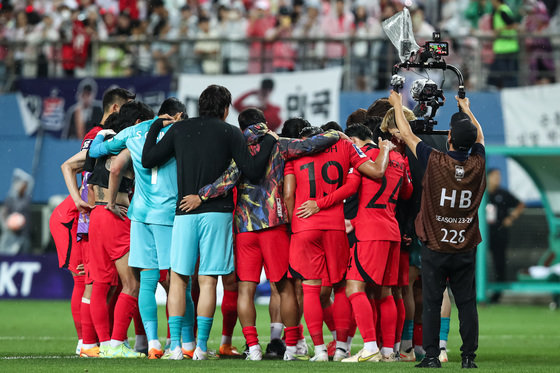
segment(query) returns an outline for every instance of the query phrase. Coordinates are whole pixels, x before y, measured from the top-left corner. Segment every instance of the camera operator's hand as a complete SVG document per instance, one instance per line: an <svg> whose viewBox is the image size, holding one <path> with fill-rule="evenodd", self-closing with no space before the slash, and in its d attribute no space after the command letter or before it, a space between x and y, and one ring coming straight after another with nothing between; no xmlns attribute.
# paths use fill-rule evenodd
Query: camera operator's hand
<svg viewBox="0 0 560 373"><path fill-rule="evenodd" d="M389 96L388 100L389 102L393 107L402 106L402 95L392 90Z"/></svg>
<svg viewBox="0 0 560 373"><path fill-rule="evenodd" d="M458 106L464 113L468 113L470 110L470 101L468 97L462 98L457 97L459 96L455 96L455 97L458 102Z"/></svg>
<svg viewBox="0 0 560 373"><path fill-rule="evenodd" d="M389 140L382 140L382 138L380 137L378 137L378 145L381 150L387 149L387 151L390 151L396 148L395 144Z"/></svg>

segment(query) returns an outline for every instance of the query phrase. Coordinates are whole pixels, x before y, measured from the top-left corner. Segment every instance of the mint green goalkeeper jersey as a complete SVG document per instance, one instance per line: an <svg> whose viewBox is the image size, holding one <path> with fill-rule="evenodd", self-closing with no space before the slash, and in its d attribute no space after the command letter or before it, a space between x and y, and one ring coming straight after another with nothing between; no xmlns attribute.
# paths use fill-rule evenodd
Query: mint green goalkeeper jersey
<svg viewBox="0 0 560 373"><path fill-rule="evenodd" d="M106 154L117 154L126 147L130 150L135 176L135 191L128 210L128 216L131 220L149 224L173 225L177 200L177 170L176 161L173 157L161 166L147 169L142 166L142 153L146 137L151 125L158 117L127 128L123 130L110 140L102 142L101 153L105 150ZM158 136L158 142L172 126L163 127Z"/></svg>

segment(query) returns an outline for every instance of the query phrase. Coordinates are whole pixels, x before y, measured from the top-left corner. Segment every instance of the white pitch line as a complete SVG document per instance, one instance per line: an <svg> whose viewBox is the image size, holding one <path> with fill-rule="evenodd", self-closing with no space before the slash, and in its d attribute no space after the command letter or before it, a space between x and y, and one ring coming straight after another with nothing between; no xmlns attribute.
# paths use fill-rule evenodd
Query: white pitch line
<svg viewBox="0 0 560 373"><path fill-rule="evenodd" d="M66 341L75 340L77 343L77 339L74 337L62 337L40 336L0 336L0 340L44 340L42 341L53 340Z"/></svg>
<svg viewBox="0 0 560 373"><path fill-rule="evenodd" d="M10 356L0 357L0 360L15 360L34 359L76 359L79 357L77 356L34 356L28 355L30 356Z"/></svg>

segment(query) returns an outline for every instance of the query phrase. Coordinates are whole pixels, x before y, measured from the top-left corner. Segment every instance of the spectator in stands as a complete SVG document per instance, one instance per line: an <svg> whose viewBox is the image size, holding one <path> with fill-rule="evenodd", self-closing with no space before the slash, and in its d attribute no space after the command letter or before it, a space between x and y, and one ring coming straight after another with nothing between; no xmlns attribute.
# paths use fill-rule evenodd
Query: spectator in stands
<svg viewBox="0 0 560 373"><path fill-rule="evenodd" d="M492 6L490 1L484 0L470 0L469 4L464 13L464 17L470 22L471 30L477 30L479 27L479 22L482 16L486 14L492 14Z"/></svg>
<svg viewBox="0 0 560 373"><path fill-rule="evenodd" d="M291 41L286 41L281 39L292 38L292 29L293 29L290 9L284 6L279 9L275 27L268 30L265 35L267 40L273 41L272 46L272 64L274 72L284 72L293 71L295 67L295 50Z"/></svg>
<svg viewBox="0 0 560 373"><path fill-rule="evenodd" d="M249 17L249 25L247 29L247 37L252 38L264 38L269 29L272 29L275 25L276 20L269 12L269 5L267 0L256 0L254 7L250 10ZM270 52L271 54L270 46L260 41L256 41L251 43L249 55L249 73L253 73L270 72L271 70Z"/></svg>
<svg viewBox="0 0 560 373"><path fill-rule="evenodd" d="M299 38L318 38L323 37L321 16L320 15L320 0L310 0L306 2L306 9L305 14L301 16L297 23L294 26L293 36ZM302 60L301 65L300 65L303 70L320 68L320 62L324 56L324 42L311 42L302 40L298 46L298 51L299 59Z"/></svg>
<svg viewBox="0 0 560 373"><path fill-rule="evenodd" d="M244 16L245 9L243 5L240 1L235 1L231 9L229 9L222 24L221 32L221 36L230 40L223 44L222 53L224 64L223 71L227 74L240 74L247 73L248 69L248 64L247 57L249 54L249 49L245 41L247 27L248 23Z"/></svg>
<svg viewBox="0 0 560 373"><path fill-rule="evenodd" d="M552 45L549 37L533 37L525 39L525 45L528 56L530 72L529 83L534 84L538 81L546 79L554 80L554 63ZM550 19L546 6L541 0L532 0L527 2L525 9L527 14L523 20L521 27L524 31L534 34L540 34L547 31L549 25Z"/></svg>
<svg viewBox="0 0 560 373"><path fill-rule="evenodd" d="M152 44L152 53L154 60L154 73L157 75L167 75L172 73L174 69L173 63L177 61L172 57L178 52L178 45L169 43L168 40L176 39L177 33L175 29L173 29L170 22L168 21L159 24L158 35L158 41Z"/></svg>
<svg viewBox="0 0 560 373"><path fill-rule="evenodd" d="M368 82L368 78L373 71L377 73L378 67L378 59L372 57L380 55L382 44L381 42L376 42L358 41L353 44L352 49L353 64L352 68L356 73L356 89L360 91L365 91L369 89ZM368 15L368 10L366 6L367 2L362 0L358 4L354 12L354 29L353 36L358 38L379 37L383 35L383 31L379 20L373 17Z"/></svg>
<svg viewBox="0 0 560 373"><path fill-rule="evenodd" d="M354 30L354 16L345 7L344 0L336 0L335 8L324 19L322 25L324 36L330 38L347 37L351 36ZM343 43L341 42L329 42L326 46L326 66L341 66L343 63L343 59L347 51Z"/></svg>
<svg viewBox="0 0 560 373"><path fill-rule="evenodd" d="M29 253L31 249L31 218L30 213L31 195L33 187L33 177L27 173L20 169L14 169L12 183L11 187L3 205L0 210L0 223L2 230L2 235L0 239L0 255L14 255L24 253Z"/></svg>
<svg viewBox="0 0 560 373"><path fill-rule="evenodd" d="M220 52L220 44L216 41L208 41L204 39L211 39L218 38L219 34L217 30L213 28L210 28L210 20L203 16L198 19L198 25L199 29L197 35L198 40L194 46L194 50L195 54L199 60L202 71L205 74L217 74L221 72L220 62L218 60L218 56Z"/></svg>
<svg viewBox="0 0 560 373"><path fill-rule="evenodd" d="M517 74L519 70L518 60L519 48L519 43L517 38L511 38L517 36L518 23L513 12L504 0L492 0L493 11L492 16L492 28L496 37L493 43L493 50L495 57L490 69L490 74L488 78L488 84L492 85L500 89L506 87L513 87L518 85ZM500 36L509 37L509 38L504 38Z"/></svg>

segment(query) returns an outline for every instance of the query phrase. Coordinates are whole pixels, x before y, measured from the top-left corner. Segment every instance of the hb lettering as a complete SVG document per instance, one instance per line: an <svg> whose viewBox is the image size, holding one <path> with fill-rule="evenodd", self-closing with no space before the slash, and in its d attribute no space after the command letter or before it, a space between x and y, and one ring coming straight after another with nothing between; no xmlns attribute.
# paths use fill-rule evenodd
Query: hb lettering
<svg viewBox="0 0 560 373"><path fill-rule="evenodd" d="M449 202L451 208L455 208L458 192L457 190L451 190L449 196L447 193L447 189L442 187L440 201L440 206L443 207L446 205L446 202ZM472 203L471 198L473 193L469 190L461 190L460 192L459 203L458 208L465 208L465 209L470 207Z"/></svg>

